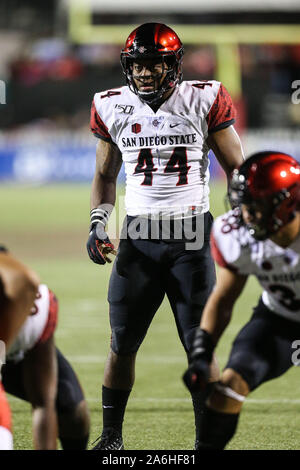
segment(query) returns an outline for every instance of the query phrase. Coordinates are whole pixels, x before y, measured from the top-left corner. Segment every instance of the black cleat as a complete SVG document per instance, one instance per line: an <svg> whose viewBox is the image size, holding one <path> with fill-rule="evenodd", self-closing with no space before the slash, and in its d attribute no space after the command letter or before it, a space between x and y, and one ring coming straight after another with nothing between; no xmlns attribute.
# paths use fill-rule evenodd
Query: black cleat
<svg viewBox="0 0 300 470"><path fill-rule="evenodd" d="M124 450L123 440L122 437L121 433L117 431L114 429L110 429L110 430L103 432L101 436L99 436L93 444L98 441L100 441L91 449L94 450Z"/></svg>
<svg viewBox="0 0 300 470"><path fill-rule="evenodd" d="M194 450L203 451L216 451L221 449L217 449L212 446L208 444L204 444L204 443L198 440L196 440L195 443Z"/></svg>

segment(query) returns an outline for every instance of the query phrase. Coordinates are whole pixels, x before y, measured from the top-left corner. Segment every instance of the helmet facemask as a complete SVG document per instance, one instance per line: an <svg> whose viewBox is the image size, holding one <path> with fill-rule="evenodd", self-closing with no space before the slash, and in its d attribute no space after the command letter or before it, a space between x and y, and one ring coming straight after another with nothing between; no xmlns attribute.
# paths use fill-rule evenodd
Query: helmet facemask
<svg viewBox="0 0 300 470"><path fill-rule="evenodd" d="M165 55L165 54L148 57L150 56L140 54L138 57L131 57L127 54L121 55L121 63L126 79L127 84L133 93L139 96L142 101L150 105L154 105L161 101L165 93L176 86L176 84L180 83L182 79L181 65L182 57L178 60L175 53ZM154 91L146 92L138 89L135 79L138 80L149 80L149 74L145 77L137 75L134 75L133 68L133 63L142 60L148 60L146 59L152 60L163 65L163 72L159 75L152 76L157 87ZM161 83L160 82L162 77L165 72L167 74Z"/></svg>
<svg viewBox="0 0 300 470"><path fill-rule="evenodd" d="M245 204L247 208L248 213L253 216L253 221L247 222L249 223L243 222L252 237L257 240L261 241L265 240L275 233L281 228L282 224L281 220L276 218L274 210L274 205L270 202L265 201L263 206L259 203L253 201L253 202L249 204ZM261 215L259 220L255 217L258 211Z"/></svg>

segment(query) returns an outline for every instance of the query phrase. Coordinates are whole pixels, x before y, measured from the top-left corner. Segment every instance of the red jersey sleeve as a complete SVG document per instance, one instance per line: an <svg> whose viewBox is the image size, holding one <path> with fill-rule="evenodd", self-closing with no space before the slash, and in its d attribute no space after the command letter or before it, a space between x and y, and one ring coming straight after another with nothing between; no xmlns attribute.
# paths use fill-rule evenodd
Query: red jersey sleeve
<svg viewBox="0 0 300 470"><path fill-rule="evenodd" d="M230 126L235 122L236 112L231 98L228 92L224 86L220 83L220 88L213 104L206 118L208 127L208 132L210 133L215 132Z"/></svg>
<svg viewBox="0 0 300 470"><path fill-rule="evenodd" d="M49 291L49 304L48 319L43 332L37 343L37 344L41 344L45 342L53 335L57 325L58 321L58 301L54 293L50 290Z"/></svg>
<svg viewBox="0 0 300 470"><path fill-rule="evenodd" d="M112 142L112 140L107 128L101 119L96 109L95 105L94 100L93 100L91 108L90 128L93 134L97 137L108 142Z"/></svg>
<svg viewBox="0 0 300 470"><path fill-rule="evenodd" d="M223 267L228 269L232 271L237 271L237 269L233 266L227 263L222 254L213 235L213 232L211 232L210 239L210 243L211 253L213 258L220 267Z"/></svg>

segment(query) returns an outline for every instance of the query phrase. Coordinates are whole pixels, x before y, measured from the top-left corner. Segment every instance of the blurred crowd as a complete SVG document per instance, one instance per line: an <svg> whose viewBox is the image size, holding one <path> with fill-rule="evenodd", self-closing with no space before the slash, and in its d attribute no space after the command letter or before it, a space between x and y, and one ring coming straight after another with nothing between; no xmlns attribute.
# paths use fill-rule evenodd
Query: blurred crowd
<svg viewBox="0 0 300 470"><path fill-rule="evenodd" d="M119 60L121 45L90 44L80 45L70 43L66 34L67 25L52 28L55 14L55 7L61 2L53 2L46 16L39 15L40 23L34 23L34 17L30 17L28 11L34 15L38 10L38 3L21 15L6 15L15 27L11 30L5 29L4 20L0 18L0 39L2 52L0 58L0 79L6 83L6 106L0 106L0 129L14 130L20 126L41 127L48 129L87 129L89 120L89 108L94 93L101 90L117 87L125 83ZM300 79L300 45L279 45L240 45L239 49L242 77L242 96L245 126L250 129L265 128L296 128L300 122L300 106L292 106L291 97L293 91L291 85L294 80ZM216 51L213 45L186 46L183 65L185 79L212 79L217 77ZM12 1L16 8L23 8L27 4L34 4L34 0ZM31 24L39 24L39 28L30 32ZM0 17L1 7L8 1L0 0ZM47 28L47 15L50 21Z"/></svg>

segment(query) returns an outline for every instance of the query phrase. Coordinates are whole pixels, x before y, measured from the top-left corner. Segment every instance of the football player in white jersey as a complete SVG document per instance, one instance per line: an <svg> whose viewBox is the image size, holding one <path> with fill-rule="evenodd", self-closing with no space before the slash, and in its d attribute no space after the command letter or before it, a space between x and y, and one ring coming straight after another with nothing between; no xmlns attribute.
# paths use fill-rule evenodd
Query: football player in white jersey
<svg viewBox="0 0 300 470"><path fill-rule="evenodd" d="M190 366L184 376L184 381L190 390L196 390L205 387L214 348L230 320L233 308L246 283L248 276L254 274L264 290L250 320L238 334L233 344L229 359L220 380L207 400L202 418L198 450L223 449L235 433L241 408L246 396L261 384L283 374L292 366L293 342L300 339L300 164L288 154L276 152L262 152L252 156L237 170L233 173L229 191L229 198L234 209L216 219L211 234L213 255L220 267L216 286L209 298L204 310L200 326L196 334L190 356Z"/></svg>
<svg viewBox="0 0 300 470"><path fill-rule="evenodd" d="M115 253L105 228L116 199L116 178L124 160L126 176L126 217L116 259L111 276L108 295L112 335L111 348L105 369L102 391L103 417L103 432L95 450L123 449L122 424L127 401L134 382L135 357L154 315L167 293L175 319L180 339L186 352L190 350L195 330L207 298L215 282L215 271L209 245L209 237L212 217L209 211L209 171L208 150L212 148L227 177L244 160L240 141L233 127L235 112L230 96L223 85L216 81L182 81L182 66L183 46L176 33L164 24L148 23L140 26L130 34L121 53L121 63L128 85L95 94L91 112L91 130L99 139L96 155L96 165L91 194L91 223L87 249L90 257L95 263L102 264L109 260L109 253ZM192 393L196 424L201 413L203 398L202 393ZM200 431L196 428L196 441ZM216 380L217 373L210 380Z"/></svg>
<svg viewBox="0 0 300 470"><path fill-rule="evenodd" d="M17 261L7 251L0 253L0 278L4 284L6 292L13 289L20 292L17 305L9 310L4 318L2 306L6 307L7 301L1 306L0 325L0 338L5 338L7 347L5 363L2 368L2 381L5 391L19 398L30 402L32 406L32 413L34 448L38 450L51 450L56 449L58 436L64 450L84 450L87 445L89 433L89 416L86 402L79 382L71 366L55 345L54 332L56 328L58 316L58 303L54 294L43 284L35 285L32 280L33 276L30 270ZM23 318L23 323L15 332L11 341L7 341L7 333L12 323L11 319L17 316ZM2 444L1 415L3 408L1 403L0 410L0 449ZM30 280L26 280L27 273L31 276ZM6 414L5 423L9 422ZM0 389L0 403L1 401L1 387Z"/></svg>
<svg viewBox="0 0 300 470"><path fill-rule="evenodd" d="M21 327L30 313L37 292L39 280L35 273L21 263L8 253L4 247L0 245L0 450L12 450L13 444L10 408L6 399L1 377L2 366L5 361L5 357L6 353L12 345Z"/></svg>

